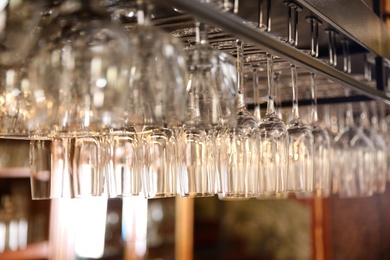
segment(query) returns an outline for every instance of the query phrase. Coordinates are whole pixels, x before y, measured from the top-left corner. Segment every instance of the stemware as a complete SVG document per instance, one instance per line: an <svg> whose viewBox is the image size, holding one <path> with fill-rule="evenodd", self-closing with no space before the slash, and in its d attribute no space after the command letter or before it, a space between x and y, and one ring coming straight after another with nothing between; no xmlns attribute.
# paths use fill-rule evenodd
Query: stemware
<svg viewBox="0 0 390 260"><path fill-rule="evenodd" d="M331 154L331 146L329 133L326 129L322 127L319 121L317 107L317 94L316 75L313 73L311 73L311 91L312 97L311 126L310 124L313 137L313 148L314 182L314 192L316 196L321 197L328 197L330 193L331 187L331 176L330 172Z"/></svg>
<svg viewBox="0 0 390 260"><path fill-rule="evenodd" d="M372 112L374 120L374 124L370 124L370 121L368 105L366 102L360 102L361 113L360 114L360 120L359 125L364 134L371 140L374 146L375 150L372 166L375 170L374 169L373 184L373 191L379 193L383 193L386 187L387 161L387 147L385 142L381 135L377 131L378 127L375 122L377 117L376 114L376 110L375 106Z"/></svg>
<svg viewBox="0 0 390 260"><path fill-rule="evenodd" d="M362 197L367 197L373 195L373 181L375 170L372 166L375 148L371 141L363 132L360 128L357 128L354 121L353 108L351 103L347 103L345 111L345 127L338 134L335 138L334 149L334 158L333 158L335 166L333 172L335 181L338 188L338 193L341 198ZM349 96L349 90L346 90L346 96Z"/></svg>
<svg viewBox="0 0 390 260"><path fill-rule="evenodd" d="M253 83L254 99L254 110L253 115L258 123L261 121L261 114L259 98L259 93L260 89L259 82L259 74L260 64L255 62L253 62L251 66L252 72Z"/></svg>
<svg viewBox="0 0 390 260"><path fill-rule="evenodd" d="M313 136L309 125L306 124L300 119L298 107L298 96L297 73L295 64L291 64L291 80L293 92L293 96L292 119L287 126L289 137L289 164L288 187L289 191L294 192L298 196L308 197L312 195L313 189Z"/></svg>
<svg viewBox="0 0 390 260"><path fill-rule="evenodd" d="M111 16L94 1L86 1L68 0L62 2L58 9L59 13L48 26L44 27L37 45L36 53L31 62L29 76L34 108L34 114L28 122L31 138L35 140L51 138L71 138L70 142L64 142L64 145L69 145L68 153L70 165L66 174L71 174L74 196L102 195L104 186L103 177L102 158L100 146L101 133L106 133L108 129L120 125L125 109L129 89L128 82L129 72L134 53L129 51L134 48L119 26L111 21Z"/></svg>
<svg viewBox="0 0 390 260"><path fill-rule="evenodd" d="M28 118L31 117L30 94L26 67L29 62L31 51L35 45L39 34L39 28L42 26L43 14L48 5L48 1L41 0L39 1L24 0L20 1L3 1L0 4L0 18L2 22L0 37L0 66L0 79L0 136L10 138L19 138L28 139L27 122Z"/></svg>
<svg viewBox="0 0 390 260"><path fill-rule="evenodd" d="M177 173L178 169L177 154L177 144L174 130L186 120L185 106L186 86L188 75L182 44L179 40L153 26L151 19L153 7L148 1L137 1L136 10L128 9L120 10L121 15L128 17L129 13L137 13L137 25L123 23L130 40L139 48L138 56L130 80L130 85L134 88L130 93L127 105L124 125L114 133L109 134L116 140L113 144L124 145L131 149L131 153L123 152L114 153L114 175L121 176L124 170L130 174L133 181L141 181L141 186L136 183L126 182L129 186L134 187L133 195L138 193L135 187L141 187L145 198L176 196L177 192ZM130 164L122 164L122 160L127 160ZM120 179L116 180L123 183Z"/></svg>
<svg viewBox="0 0 390 260"><path fill-rule="evenodd" d="M268 197L283 198L287 196L287 180L288 158L288 134L285 123L277 116L274 104L275 90L274 82L273 61L272 55L268 53L267 56L267 72L268 94L268 101L266 114L259 123L259 134L260 138L259 149L259 160L258 197Z"/></svg>
<svg viewBox="0 0 390 260"><path fill-rule="evenodd" d="M51 178L51 148L50 150L51 142L48 140L38 140L30 143L29 155L30 167L30 175L31 193L32 199L48 199L52 197Z"/></svg>
<svg viewBox="0 0 390 260"><path fill-rule="evenodd" d="M217 159L219 160L219 154L216 150L216 144L220 142L217 132L223 127L228 127L235 124L235 94L234 89L232 90L234 79L228 80L224 79L232 76L231 71L230 61L221 59L221 52L214 49L208 44L207 29L207 25L196 21L196 42L194 46L188 50L188 66L190 73L190 79L187 86L187 109L188 119L178 132L178 139L180 167L179 171L180 175L180 190L181 196L188 196L193 197L214 195L216 190L215 181L217 178L214 173L218 170ZM224 59L226 59L226 55L223 55ZM227 72L231 74L224 74Z"/></svg>
<svg viewBox="0 0 390 260"><path fill-rule="evenodd" d="M224 134L220 151L221 157L227 159L220 160L221 168L221 173L222 193L220 197L224 199L235 198L242 198L255 197L257 194L258 158L258 134L257 129L258 123L254 116L246 109L245 96L244 77L243 42L237 39L237 116L237 126L228 129Z"/></svg>
<svg viewBox="0 0 390 260"><path fill-rule="evenodd" d="M379 106L379 116L378 121L379 126L378 127L379 131L384 139L386 143L386 146L388 151L386 154L387 165L386 178L388 182L390 179L390 155L389 148L388 148L390 144L390 136L388 133L388 123L386 113L386 108L384 103L380 103Z"/></svg>

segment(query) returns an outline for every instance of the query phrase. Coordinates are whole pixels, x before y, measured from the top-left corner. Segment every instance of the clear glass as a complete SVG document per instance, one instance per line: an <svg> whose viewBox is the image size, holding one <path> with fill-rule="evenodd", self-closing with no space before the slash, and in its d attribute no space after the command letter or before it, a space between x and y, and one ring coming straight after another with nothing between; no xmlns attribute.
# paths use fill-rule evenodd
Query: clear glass
<svg viewBox="0 0 390 260"><path fill-rule="evenodd" d="M84 136L80 137L71 138L71 157L72 161L71 184L74 197L80 197L99 196L103 195L104 189L104 169L102 166L101 142L99 137L93 136Z"/></svg>
<svg viewBox="0 0 390 260"><path fill-rule="evenodd" d="M342 198L365 197L371 196L373 193L373 184L375 169L372 165L374 158L374 153L375 149L373 144L369 138L364 134L362 130L356 127L351 103L347 103L345 111L345 128L335 137L334 150L334 176L336 184L338 188L338 195ZM349 94L348 89L347 92L347 97Z"/></svg>
<svg viewBox="0 0 390 260"><path fill-rule="evenodd" d="M29 135L27 125L28 120L31 116L32 107L30 106L31 100L29 85L26 69L31 54L31 50L36 44L42 24L42 13L45 13L47 2L42 0L38 1L23 0L21 1L3 1L0 4L0 41L1 46L0 55L0 117L1 125L0 136L15 138L27 139Z"/></svg>
<svg viewBox="0 0 390 260"><path fill-rule="evenodd" d="M0 84L2 93L0 93L0 120L1 124L0 136L6 137L26 139L29 135L27 122L31 117L32 111L34 111L34 107L32 107L30 86L25 67L19 68L0 68Z"/></svg>
<svg viewBox="0 0 390 260"><path fill-rule="evenodd" d="M66 198L70 198L74 196L73 190L70 185L71 171L71 164L69 147L70 143L70 138L54 138L56 139L35 140L31 140L29 153L30 157L30 168L31 190L33 199L43 199Z"/></svg>
<svg viewBox="0 0 390 260"><path fill-rule="evenodd" d="M233 128L228 128L225 132L222 142L220 153L222 192L220 198L227 199L255 197L257 193L258 159L258 134L257 129L258 123L254 116L246 109L244 79L244 54L242 41L237 40L237 126Z"/></svg>
<svg viewBox="0 0 390 260"><path fill-rule="evenodd" d="M258 197L268 197L283 198L287 197L287 181L288 159L288 134L285 123L277 116L274 105L275 89L273 75L273 58L271 54L267 54L268 105L266 114L260 122L259 129L260 140L259 145L259 160Z"/></svg>
<svg viewBox="0 0 390 260"><path fill-rule="evenodd" d="M30 172L31 194L33 200L42 199L48 199L52 198L52 191L51 180L52 176L51 145L51 140L38 140L36 141L30 141Z"/></svg>
<svg viewBox="0 0 390 260"><path fill-rule="evenodd" d="M388 133L388 123L386 115L386 108L384 103L380 103L379 106L379 119L378 117L379 125L379 131L382 135L386 143L386 148L387 146L388 151L386 154L387 165L386 178L388 182L390 179L390 154L389 150L390 144L390 136Z"/></svg>
<svg viewBox="0 0 390 260"><path fill-rule="evenodd" d="M139 139L135 129L130 127L131 128L116 130L112 130L105 140L106 152L105 154L106 174L105 173L108 189L108 194L110 197L137 196L142 191L141 172L142 165L140 165L141 161L139 160L140 156Z"/></svg>
<svg viewBox="0 0 390 260"><path fill-rule="evenodd" d="M377 131L378 128L370 124L369 110L367 102L361 102L360 105L361 110L360 119L360 127L363 132L372 142L374 146L375 150L374 159L373 157L372 167L376 169L374 171L373 184L373 191L377 193L383 193L386 188L387 161L387 147L385 141L382 137ZM376 108L375 111L372 111L374 115L376 112Z"/></svg>
<svg viewBox="0 0 390 260"><path fill-rule="evenodd" d="M104 180L103 169L101 163L101 157L100 138L92 136L85 136L81 137L76 137L71 139L72 169L71 178L72 194L75 198L94 196L102 196L104 189Z"/></svg>
<svg viewBox="0 0 390 260"><path fill-rule="evenodd" d="M321 197L327 197L330 195L331 187L331 175L330 171L331 159L331 146L329 133L326 129L322 127L319 121L317 107L317 100L316 75L313 73L311 73L311 88L312 96L313 104L312 102L311 123L311 129L313 137L313 146L314 144L313 156L314 172L313 170L314 178L314 192L316 196Z"/></svg>
<svg viewBox="0 0 390 260"><path fill-rule="evenodd" d="M215 143L213 137L206 132L205 130L198 127L185 127L179 131L178 138L178 148L180 159L179 168L180 195L184 197L198 197L211 196L215 195L215 173L213 170L213 165L212 154L213 150L209 147L213 147Z"/></svg>
<svg viewBox="0 0 390 260"><path fill-rule="evenodd" d="M177 144L175 134L171 129L165 128L145 128L140 135L140 160L137 162L141 163L141 174L143 186L143 192L146 198L152 198L171 197L177 195L177 164Z"/></svg>
<svg viewBox="0 0 390 260"><path fill-rule="evenodd" d="M29 70L29 75L34 107L33 113L27 125L35 138L60 135L69 137L86 133L87 135L121 124L129 91L129 73L135 52L135 47L131 44L119 25L111 21L110 15L100 8L96 1L65 0L58 8L60 14L54 18L48 26L43 27Z"/></svg>
<svg viewBox="0 0 390 260"><path fill-rule="evenodd" d="M184 50L183 46L179 39L173 37L169 34L156 27L151 23L152 7L147 0L143 1L137 1L137 25L122 23L130 42L137 47L137 57L131 72L130 85L134 87L130 94L127 110L128 116L127 122L137 125L141 125L162 126L166 125L171 127L181 125L187 120L186 107L186 85L188 81L188 74ZM128 14L124 11L122 15L126 16ZM131 8L131 12L135 12Z"/></svg>
<svg viewBox="0 0 390 260"><path fill-rule="evenodd" d="M293 93L293 100L292 119L287 126L289 137L289 157L288 190L295 193L297 197L308 197L313 196L313 190L314 188L313 183L314 179L313 172L313 153L314 145L313 136L309 125L306 124L300 119L298 107L298 96L297 73L295 64L291 64L291 73Z"/></svg>
<svg viewBox="0 0 390 260"><path fill-rule="evenodd" d="M236 120L235 97L234 85L235 79L235 74L231 74L234 68L226 55L212 48L208 43L207 34L208 30L206 25L196 21L196 45L188 50L188 65L190 72L190 78L187 87L187 106L186 111L189 119L185 123L177 132L178 134L177 138L179 158L180 190L181 195L193 197L200 196L211 196L220 188L216 185L223 183L219 178L221 169L216 160L224 157L216 147L221 148L221 129L235 124Z"/></svg>

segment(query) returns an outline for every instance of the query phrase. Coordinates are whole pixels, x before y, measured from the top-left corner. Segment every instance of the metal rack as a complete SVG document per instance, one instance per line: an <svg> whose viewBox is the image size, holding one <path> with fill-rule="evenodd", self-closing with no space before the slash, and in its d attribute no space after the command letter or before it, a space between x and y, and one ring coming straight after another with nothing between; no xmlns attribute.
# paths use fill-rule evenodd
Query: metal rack
<svg viewBox="0 0 390 260"><path fill-rule="evenodd" d="M269 52L281 58L285 61L294 63L303 69L303 75L308 71L316 73L323 84L319 86L319 103L334 103L375 99L390 104L390 94L386 93L387 83L385 70L390 54L390 46L386 45L386 39L390 39L390 31L377 15L362 1L355 0L343 1L300 0L287 2L296 4L301 7L299 14L299 44L295 46L280 40L286 30L287 24L286 20L287 15L286 1L279 0L269 1L272 5L270 16L272 20L272 32L263 31L252 24L258 19L257 8L259 0L247 1L240 1L241 7L239 13L225 12L215 6L192 0L168 0L163 3L156 1L159 11L155 16L154 22L158 26L172 33L179 28L192 27L195 18L214 26L216 29L210 33L210 42L232 41L237 38L249 43L249 47L245 49L245 53ZM328 38L326 33L328 29L336 31L337 35L336 49L340 54L341 50L340 43L346 39L351 43L351 54L354 66L359 65L350 73L344 72L341 65L333 66L327 61L328 55ZM319 39L320 53L319 57L312 57L306 51L310 46L310 26L308 22L303 22L309 17L317 17L321 22ZM374 80L367 80L363 78L363 68L367 55L372 57ZM344 97L343 87L347 87L353 90L353 95L348 98ZM301 104L310 104L309 100L303 96ZM185 43L191 42L190 37L181 37ZM282 98L283 104L288 105L289 101ZM251 96L249 92L248 97L250 107ZM304 77L301 86L305 88ZM342 61L342 56L337 57ZM232 49L230 54L234 55Z"/></svg>

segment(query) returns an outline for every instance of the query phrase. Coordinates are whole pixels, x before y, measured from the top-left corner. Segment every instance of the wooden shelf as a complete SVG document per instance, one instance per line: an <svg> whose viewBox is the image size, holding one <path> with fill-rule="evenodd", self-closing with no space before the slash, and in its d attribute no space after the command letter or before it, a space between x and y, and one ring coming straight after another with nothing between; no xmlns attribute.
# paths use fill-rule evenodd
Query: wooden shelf
<svg viewBox="0 0 390 260"><path fill-rule="evenodd" d="M28 178L30 177L29 168L27 167L14 167L10 168L6 168L0 169L0 178Z"/></svg>
<svg viewBox="0 0 390 260"><path fill-rule="evenodd" d="M44 259L48 259L49 255L49 248L48 241L43 241L45 242L41 242L28 245L25 249L21 250L13 251L6 251L2 253L0 253L0 259L15 260L23 260Z"/></svg>

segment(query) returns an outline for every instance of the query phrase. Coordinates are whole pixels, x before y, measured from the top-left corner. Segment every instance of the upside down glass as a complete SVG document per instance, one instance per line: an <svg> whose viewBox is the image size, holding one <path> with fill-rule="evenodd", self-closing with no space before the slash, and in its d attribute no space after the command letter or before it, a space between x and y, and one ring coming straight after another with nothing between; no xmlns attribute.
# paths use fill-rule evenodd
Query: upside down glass
<svg viewBox="0 0 390 260"><path fill-rule="evenodd" d="M243 42L237 39L237 116L237 126L228 129L223 133L220 150L220 172L222 188L221 198L225 199L238 198L246 198L255 197L257 193L258 159L258 142L257 121L246 109L245 97L243 55Z"/></svg>
<svg viewBox="0 0 390 260"><path fill-rule="evenodd" d="M25 139L28 138L28 132L27 121L33 109L30 105L30 93L26 65L28 64L31 53L31 49L35 46L39 33L39 29L41 25L41 15L44 11L48 2L44 0L33 1L31 0L24 0L18 1L13 0L9 1L2 1L0 4L0 18L1 22L0 39L1 50L0 51L0 79L0 119L1 125L0 132L0 136Z"/></svg>
<svg viewBox="0 0 390 260"><path fill-rule="evenodd" d="M313 146L314 144L313 156L314 192L317 197L328 197L330 193L331 189L331 173L330 175L331 151L330 138L327 130L323 128L320 124L318 117L317 104L317 100L316 75L313 73L311 73L311 82L312 102L313 100L312 108L311 117L312 115L311 129L313 137Z"/></svg>
<svg viewBox="0 0 390 260"><path fill-rule="evenodd" d="M226 60L223 60L226 56L215 50L208 44L207 33L207 26L196 21L196 45L188 51L188 64L190 72L190 79L187 88L188 92L187 99L187 110L188 118L183 127L179 130L177 139L179 150L178 149L180 164L180 191L182 196L189 196L193 197L202 196L211 196L215 194L216 190L215 184L216 178L215 173L219 168L216 162L221 157L216 150L216 128L228 126L235 123L235 93L232 89L233 85L230 84L231 80L220 80L224 77L231 77L231 74L223 74L231 68L225 65Z"/></svg>
<svg viewBox="0 0 390 260"><path fill-rule="evenodd" d="M133 195L142 192L146 198L165 197L175 196L177 192L177 144L174 129L181 125L186 120L186 86L188 78L188 73L183 50L183 46L179 40L153 26L151 21L153 6L146 0L136 2L137 26L123 24L130 40L138 48L137 59L134 65L130 79L130 84L133 88L128 97L124 124L121 128L126 131L133 128L135 135L122 134L117 131L121 137L131 139L131 144L127 142L130 154L126 153L114 153L114 164L119 161L126 160L126 157L131 156L132 164L128 166L132 177L125 184L133 189ZM134 189L140 187L137 181L141 181L142 190L138 191ZM114 175L118 175L117 169L114 165ZM126 10L123 10L122 14L126 15ZM116 181L122 181L117 176ZM135 13L133 9L129 11ZM110 135L115 136L115 132ZM136 157L136 161L132 160Z"/></svg>
<svg viewBox="0 0 390 260"><path fill-rule="evenodd" d="M309 126L300 119L298 109L298 96L297 73L295 65L291 63L291 73L293 93L293 111L292 109L293 118L287 126L289 135L289 162L288 185L288 190L295 193L297 196L304 197L308 197L312 196L313 188L313 136Z"/></svg>
<svg viewBox="0 0 390 260"><path fill-rule="evenodd" d="M277 116L274 105L275 89L273 75L273 58L271 54L267 54L267 71L268 93L268 101L266 114L262 119L259 126L260 144L260 159L259 157L260 168L258 181L259 185L258 194L259 198L263 197L268 198L283 198L287 197L287 181L288 159L288 134L285 123Z"/></svg>
<svg viewBox="0 0 390 260"><path fill-rule="evenodd" d="M31 136L34 140L53 138L70 138L69 142L63 142L70 155L70 166L67 173L71 175L74 196L79 197L101 195L104 187L103 176L104 171L101 161L103 151L100 146L101 136L106 134L109 129L122 124L128 94L130 90L129 83L129 73L134 55L130 50L135 48L128 40L120 27L111 21L110 15L100 8L97 2L91 1L66 0L62 2L58 9L60 14L55 17L49 25L43 28L36 51L29 69L29 77L34 109L28 125Z"/></svg>
<svg viewBox="0 0 390 260"><path fill-rule="evenodd" d="M359 124L361 129L366 136L371 140L375 148L374 156L372 166L375 170L374 169L373 184L373 191L377 193L384 193L386 186L387 162L387 154L386 156L387 150L386 143L382 137L370 123L368 104L362 101L360 104L361 111L360 116L360 120Z"/></svg>
<svg viewBox="0 0 390 260"><path fill-rule="evenodd" d="M372 166L374 159L374 153L375 149L373 144L369 138L360 129L355 126L353 111L351 103L347 103L345 111L345 128L335 137L334 150L335 167L333 172L335 181L337 182L338 191L338 195L342 198L367 197L373 195L373 183L375 170ZM348 89L346 96L350 95Z"/></svg>

